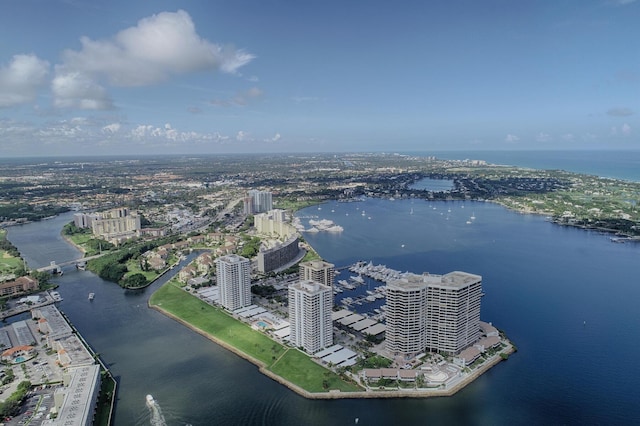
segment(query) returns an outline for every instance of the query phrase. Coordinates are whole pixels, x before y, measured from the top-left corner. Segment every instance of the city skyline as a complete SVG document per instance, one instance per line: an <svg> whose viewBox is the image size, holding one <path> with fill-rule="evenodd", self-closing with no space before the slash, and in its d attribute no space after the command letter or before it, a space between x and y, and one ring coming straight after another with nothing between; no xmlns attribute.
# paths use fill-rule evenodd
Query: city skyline
<svg viewBox="0 0 640 426"><path fill-rule="evenodd" d="M287 152L572 149L639 149L640 66L638 62L640 2L633 0L598 0L517 4L493 0L486 2L406 2L397 6L387 2L347 3L332 2L297 4L252 1L227 3L158 1L148 3L73 1L22 1L2 5L0 56L0 157L130 154L194 154Z"/></svg>

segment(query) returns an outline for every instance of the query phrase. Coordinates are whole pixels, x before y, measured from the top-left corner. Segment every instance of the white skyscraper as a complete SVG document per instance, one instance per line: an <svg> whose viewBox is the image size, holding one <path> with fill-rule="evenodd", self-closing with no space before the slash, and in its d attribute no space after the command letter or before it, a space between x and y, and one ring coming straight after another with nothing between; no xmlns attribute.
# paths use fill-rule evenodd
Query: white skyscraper
<svg viewBox="0 0 640 426"><path fill-rule="evenodd" d="M386 302L387 306L386 315L386 349L394 355L403 355L410 358L424 351L427 342L426 329L426 320L427 284L421 275L412 274L405 278L391 281L386 285Z"/></svg>
<svg viewBox="0 0 640 426"><path fill-rule="evenodd" d="M441 276L438 281L429 283L427 294L427 349L452 354L456 354L476 342L480 337L480 319L482 288L482 276L456 271Z"/></svg>
<svg viewBox="0 0 640 426"><path fill-rule="evenodd" d="M236 254L232 254L216 258L217 276L217 281L219 288L221 305L229 310L234 310L251 304L251 282L250 277L251 269L250 260Z"/></svg>
<svg viewBox="0 0 640 426"><path fill-rule="evenodd" d="M333 345L333 332L331 315L333 302L333 297L331 287L309 280L304 280L290 285L288 290L289 302L290 341L294 345L302 348L308 353L312 354L322 349Z"/></svg>
<svg viewBox="0 0 640 426"><path fill-rule="evenodd" d="M440 352L454 355L475 343L481 337L480 324L480 314L482 291L482 276L456 271L443 275L421 274L410 274L401 279L388 282L386 289L387 306L386 315L386 349L394 355L402 355L409 359L426 350Z"/></svg>

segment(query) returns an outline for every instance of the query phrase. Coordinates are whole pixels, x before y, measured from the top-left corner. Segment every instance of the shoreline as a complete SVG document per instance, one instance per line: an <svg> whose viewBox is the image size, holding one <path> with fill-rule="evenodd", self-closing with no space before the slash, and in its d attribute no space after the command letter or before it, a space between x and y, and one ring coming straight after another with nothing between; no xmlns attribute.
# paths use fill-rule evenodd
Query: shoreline
<svg viewBox="0 0 640 426"><path fill-rule="evenodd" d="M242 351L234 346L223 341L195 326L183 319L157 305L152 305L149 299L147 303L148 307L170 318L227 350L258 367L259 372L307 399L325 400L330 399L370 399L393 398L424 398L452 396L463 389L496 365L505 360L499 355L503 353L510 355L516 351L508 339L508 348L494 355L480 366L447 389L401 390L367 390L351 392L342 392L338 390L331 390L319 393L309 392L267 369L265 364ZM286 348L291 351L296 348Z"/></svg>

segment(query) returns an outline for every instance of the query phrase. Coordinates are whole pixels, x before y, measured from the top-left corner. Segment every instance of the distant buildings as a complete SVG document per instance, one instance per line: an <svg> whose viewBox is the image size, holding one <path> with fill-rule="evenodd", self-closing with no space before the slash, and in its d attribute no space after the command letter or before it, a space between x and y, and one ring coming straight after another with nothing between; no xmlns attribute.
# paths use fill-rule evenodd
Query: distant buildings
<svg viewBox="0 0 640 426"><path fill-rule="evenodd" d="M332 310L333 298L331 287L309 280L303 280L290 285L288 290L290 333L289 340L295 346L301 347L308 353L312 354L333 344Z"/></svg>
<svg viewBox="0 0 640 426"><path fill-rule="evenodd" d="M88 213L78 213L74 214L74 225L80 228L91 228L93 235L115 244L118 244L128 239L140 236L141 228L140 216L136 213L130 213L127 208L118 208L103 212L87 214Z"/></svg>
<svg viewBox="0 0 640 426"><path fill-rule="evenodd" d="M251 305L251 278L250 280L251 267L250 260L235 254L230 254L216 259L217 277L217 281L219 288L221 305L227 309L232 311L247 306Z"/></svg>
<svg viewBox="0 0 640 426"><path fill-rule="evenodd" d="M270 210L266 213L262 213L254 215L254 225L257 232L261 234L272 235L282 238L287 238L293 235L297 232L295 227L286 222L285 211L280 209L273 209L275 210Z"/></svg>
<svg viewBox="0 0 640 426"><path fill-rule="evenodd" d="M312 260L314 261L302 262L299 265L299 270L300 280L309 280L317 282L329 287L333 289L334 279L334 266L336 265L320 260Z"/></svg>
<svg viewBox="0 0 640 426"><path fill-rule="evenodd" d="M482 278L477 275L456 271L444 275L412 274L387 283L386 349L394 355L401 355L408 359L426 350L455 355L477 342L481 336L480 323L480 312L482 292Z"/></svg>
<svg viewBox="0 0 640 426"><path fill-rule="evenodd" d="M248 196L244 200L244 210L246 214L250 214L266 212L272 210L273 206L272 201L272 193L267 191L252 190L248 191Z"/></svg>

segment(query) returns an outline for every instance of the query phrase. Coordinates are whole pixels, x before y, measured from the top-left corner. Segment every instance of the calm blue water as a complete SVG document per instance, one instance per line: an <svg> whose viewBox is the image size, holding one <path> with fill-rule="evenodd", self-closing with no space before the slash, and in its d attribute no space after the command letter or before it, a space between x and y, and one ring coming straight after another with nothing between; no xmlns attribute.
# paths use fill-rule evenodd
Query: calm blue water
<svg viewBox="0 0 640 426"><path fill-rule="evenodd" d="M459 160L470 159L483 160L495 164L510 165L538 169L562 170L599 176L634 181L640 181L640 150L634 151L441 151L416 153L416 155L433 155L440 159L455 159Z"/></svg>
<svg viewBox="0 0 640 426"><path fill-rule="evenodd" d="M327 260L341 267L362 259L403 271L441 273L460 270L482 275L486 295L483 299L482 318L505 331L519 348L518 353L499 365L453 400L463 399L476 408L466 410L470 424L619 424L640 421L640 409L636 403L637 387L636 378L640 376L636 353L639 348L640 318L637 302L640 298L637 274L640 261L640 244L613 244L606 235L554 225L537 216L516 214L491 203L473 202L429 202L421 200L385 200L371 199L360 203L329 203L320 211L312 207L299 212L300 216L319 215L344 227L342 234L328 233L304 234L305 239Z"/></svg>
<svg viewBox="0 0 640 426"><path fill-rule="evenodd" d="M450 190L454 188L454 183L452 180L440 179L430 179L426 178L428 179L423 179L409 186L412 189L417 189L430 191L437 192L445 192Z"/></svg>
<svg viewBox="0 0 640 426"><path fill-rule="evenodd" d="M442 273L461 270L483 275L484 291L482 318L505 330L520 350L452 398L422 400L360 400L308 401L260 374L256 367L145 306L156 285L139 292L128 292L85 271L68 270L58 280L64 301L59 305L120 379L115 425L149 425L144 399L149 392L158 400L169 423L179 425L350 425L357 416L363 425L418 424L487 425L518 424L637 424L640 420L636 383L640 373L638 358L640 323L638 272L640 263L640 244L613 244L606 235L554 225L537 216L521 215L489 203L371 200L354 203L330 202L320 211L312 207L299 212L299 216L320 215L344 227L342 234L318 233L303 236L325 259L340 266L367 259L403 271ZM58 218L9 229L9 237L32 267L45 266L52 260L61 262L78 257L78 252L63 241L58 232L72 217L68 214ZM466 153L458 158L476 158L498 163L510 162ZM603 175L595 168L575 171ZM89 291L97 294L92 304L86 300Z"/></svg>

